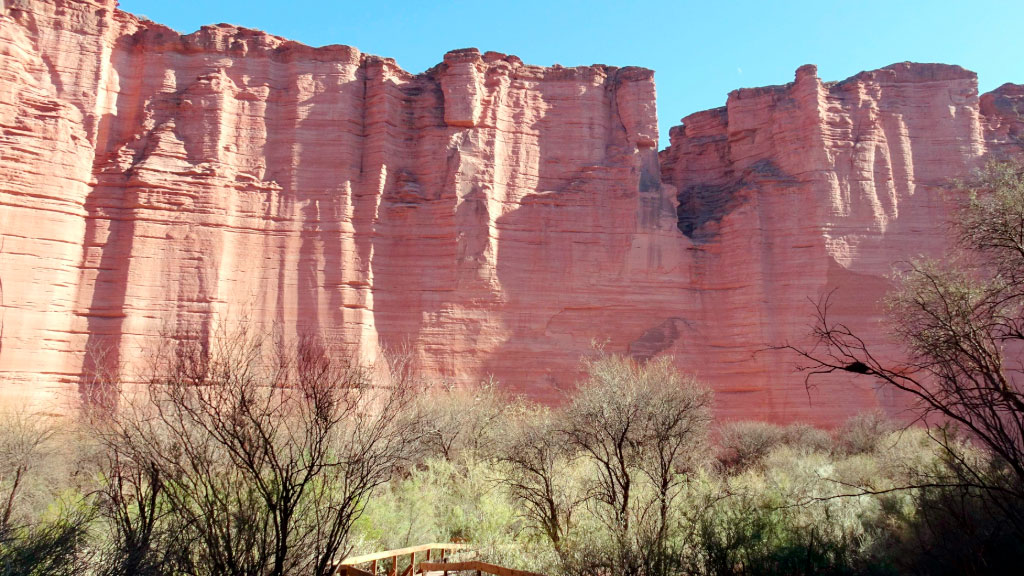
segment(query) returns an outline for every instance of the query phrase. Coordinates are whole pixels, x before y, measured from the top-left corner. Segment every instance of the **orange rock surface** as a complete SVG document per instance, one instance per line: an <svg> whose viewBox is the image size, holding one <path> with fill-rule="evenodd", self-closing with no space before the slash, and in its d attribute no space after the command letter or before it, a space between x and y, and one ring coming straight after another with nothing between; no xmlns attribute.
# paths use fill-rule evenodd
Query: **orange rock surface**
<svg viewBox="0 0 1024 576"><path fill-rule="evenodd" d="M208 334L239 319L288 331L321 330L370 359L383 347L408 346L427 375L467 383L493 374L508 390L555 402L578 375L579 358L594 340L641 358L664 353L717 389L719 415L828 423L864 408L901 406L889 393L844 381L827 391L807 390L786 354L762 351L770 343L803 342L815 298L836 287L836 313L872 337L885 335L877 302L895 261L941 250L950 203L942 185L992 154L1019 150L1021 86L1008 85L979 98L975 74L954 66L899 64L836 83L820 82L813 67L802 67L791 85L733 91L725 108L693 114L672 132L672 146L659 153L653 72L641 68L527 66L514 56L459 49L432 70L413 76L387 60L344 46L313 48L256 31L219 24L185 35L117 10L114 1L7 0L0 19L0 402L46 402L74 396L94 370L121 370L129 379L162 337L191 331Z"/></svg>

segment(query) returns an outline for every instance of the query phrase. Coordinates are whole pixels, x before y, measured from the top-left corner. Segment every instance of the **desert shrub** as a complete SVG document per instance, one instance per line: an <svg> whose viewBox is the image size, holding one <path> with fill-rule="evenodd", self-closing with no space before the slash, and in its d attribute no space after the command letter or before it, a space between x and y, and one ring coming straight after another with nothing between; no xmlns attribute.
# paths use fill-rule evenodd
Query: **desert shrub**
<svg viewBox="0 0 1024 576"><path fill-rule="evenodd" d="M425 449L424 457L440 457L452 461L474 458L486 459L493 455L505 408L512 400L500 393L494 380L487 381L466 387L447 386L433 389L424 394L419 403L420 419L423 425L421 441Z"/></svg>
<svg viewBox="0 0 1024 576"><path fill-rule="evenodd" d="M61 509L52 519L41 519L31 524L7 528L0 532L0 575L48 576L75 575L85 573L90 567L90 557L88 549L88 529L92 516L88 506L78 509Z"/></svg>
<svg viewBox="0 0 1024 576"><path fill-rule="evenodd" d="M824 430L805 423L795 423L787 426L783 429L783 442L787 445L802 451L814 452L827 451L832 450L834 443L833 438L828 432Z"/></svg>
<svg viewBox="0 0 1024 576"><path fill-rule="evenodd" d="M725 424L719 429L719 439L720 447L719 460L728 470L741 470L758 464L774 449L785 441L785 431L783 427L766 422L756 421L742 421Z"/></svg>
<svg viewBox="0 0 1024 576"><path fill-rule="evenodd" d="M364 515L353 526L353 543L356 553L398 548L435 541L473 542L482 559L499 565L545 573L555 573L551 570L556 564L551 546L525 525L518 506L490 462L475 460L458 463L435 457L410 470L407 475L393 479L367 502ZM405 568L406 559L401 559L400 570Z"/></svg>
<svg viewBox="0 0 1024 576"><path fill-rule="evenodd" d="M8 413L0 416L0 515L0 574L73 574L81 572L88 558L87 533L92 516L90 502L74 479L79 463L78 458L87 451L85 444L65 423L54 417L24 413Z"/></svg>
<svg viewBox="0 0 1024 576"><path fill-rule="evenodd" d="M18 525L31 523L39 518L55 498L65 487L60 481L62 474L60 459L62 455L61 431L56 422L46 417L23 413L7 413L0 416L0 530L6 530Z"/></svg>
<svg viewBox="0 0 1024 576"><path fill-rule="evenodd" d="M833 440L827 431L803 423L796 423L785 426L759 421L738 421L724 424L719 429L719 461L727 470L737 472L751 466L760 465L764 458L775 449L783 445L809 452L832 450Z"/></svg>
<svg viewBox="0 0 1024 576"><path fill-rule="evenodd" d="M403 476L394 478L383 486L366 501L363 515L353 524L353 545L355 554L406 547L426 542L439 542L450 541L452 535L444 521L446 507L451 500L451 494L458 491L453 483L454 467L442 459L431 458L412 468Z"/></svg>
<svg viewBox="0 0 1024 576"><path fill-rule="evenodd" d="M896 424L880 411L868 411L853 416L836 431L836 443L839 450L847 454L858 454L871 453L880 449L883 443L897 428Z"/></svg>
<svg viewBox="0 0 1024 576"><path fill-rule="evenodd" d="M915 513L902 519L900 537L893 547L894 563L906 574L955 575L1007 574L1018 572L1024 557L1024 547L1013 524L1013 519L1020 511L1008 515L1002 506L1015 506L1016 502L1008 497L998 504L993 501L992 495L979 489L960 485L920 489L915 494Z"/></svg>
<svg viewBox="0 0 1024 576"><path fill-rule="evenodd" d="M896 477L898 485L914 487L879 497L887 512L878 520L885 523L890 538L887 544L894 562L904 574L983 574L1014 573L1024 558L1024 547L1019 520L1024 514L1013 491L1014 475L1004 469L1005 465L1000 459L991 457L984 448L947 426L928 430L914 429L902 432L897 443L877 456L883 475ZM982 474L984 480L976 485L964 484L968 470ZM885 506L895 494L903 499L899 507ZM938 443L931 437L941 430L946 434ZM1002 491L992 490L999 485L1007 486Z"/></svg>
<svg viewBox="0 0 1024 576"><path fill-rule="evenodd" d="M832 534L827 526L802 522L792 513L761 504L745 503L742 505L721 510L702 520L698 534L700 545L688 572L697 574L734 575L791 575L888 573L884 566L866 566L859 552L859 545L855 536L846 533Z"/></svg>
<svg viewBox="0 0 1024 576"><path fill-rule="evenodd" d="M893 573L886 551L893 525L882 520L889 512L875 496L850 494L842 471L852 466L848 459L860 458L873 467L877 466L870 456L838 456L826 451L809 450L799 445L780 444L761 460L760 464L722 478L719 498L706 514L697 517L694 542L686 555L687 573L714 574L879 574ZM906 511L913 502L904 494L891 508ZM875 478L883 488L891 486L889 478Z"/></svg>
<svg viewBox="0 0 1024 576"><path fill-rule="evenodd" d="M676 498L668 515L668 525L662 525L656 512L657 497L651 485L646 483L638 483L633 491L634 514L628 527L608 526L608 513L601 502L592 499L586 503L585 512L574 523L573 528L562 540L558 549L559 561L557 568L558 573L579 576L591 576L601 574L679 574L679 555L674 547L680 539L676 538L677 516L681 511L677 506L681 499Z"/></svg>

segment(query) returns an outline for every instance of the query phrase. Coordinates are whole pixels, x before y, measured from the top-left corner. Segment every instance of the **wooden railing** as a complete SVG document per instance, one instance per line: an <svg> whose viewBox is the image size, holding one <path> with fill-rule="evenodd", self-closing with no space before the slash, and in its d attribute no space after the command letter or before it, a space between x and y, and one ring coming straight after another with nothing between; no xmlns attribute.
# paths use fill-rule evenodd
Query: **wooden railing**
<svg viewBox="0 0 1024 576"><path fill-rule="evenodd" d="M543 576L536 573L512 569L479 561L466 561L462 562L421 562L419 566L422 572L441 571L447 576L449 572L470 571L474 571L478 574L485 573L497 576Z"/></svg>
<svg viewBox="0 0 1024 576"><path fill-rule="evenodd" d="M471 550L470 546L464 544L444 543L433 543L417 546L368 554L347 558L338 565L336 573L343 576L378 576L378 562L390 560L387 576L413 576L430 572L443 572L445 576L449 576L449 572L474 571L480 576L484 573L496 576L543 576L536 573L512 569L474 560L450 562L446 559L450 553ZM408 566L404 569L401 575L398 574L399 559L407 555L410 557ZM421 561L417 565L417 554L423 554ZM367 565L368 570L359 565Z"/></svg>
<svg viewBox="0 0 1024 576"><path fill-rule="evenodd" d="M392 560L386 576L398 576L397 569L401 557L408 555L410 559L409 565L401 576L409 576L419 572L416 562L417 554L424 553L423 560L429 562L432 558L432 552L437 551L439 555L434 557L443 562L449 553L469 549L469 545L450 543L432 543L422 545L356 556L347 558L340 563L336 574L354 576L377 576L378 562L382 560ZM369 563L368 570L362 569L357 566Z"/></svg>

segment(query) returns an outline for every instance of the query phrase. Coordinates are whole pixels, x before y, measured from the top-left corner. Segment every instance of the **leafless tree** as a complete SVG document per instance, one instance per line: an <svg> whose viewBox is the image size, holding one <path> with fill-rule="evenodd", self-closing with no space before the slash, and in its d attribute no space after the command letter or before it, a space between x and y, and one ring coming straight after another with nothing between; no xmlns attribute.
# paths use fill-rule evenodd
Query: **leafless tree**
<svg viewBox="0 0 1024 576"><path fill-rule="evenodd" d="M406 359L393 357L375 366L361 366L317 335L304 335L290 341L243 328L208 339L189 334L158 355L146 390L123 397L112 439L123 453L110 456L116 471L110 501L121 521L123 537L153 535L160 517L180 532L175 541L188 549L187 557L178 559L179 569L191 573L283 576L292 573L329 574L348 551L348 534L370 492L386 481L411 444L418 425L407 417L416 392L413 372Z"/></svg>
<svg viewBox="0 0 1024 576"><path fill-rule="evenodd" d="M500 394L495 381L487 380L476 385L465 387L448 386L440 390L436 389L423 396L420 403L421 421L424 425L422 440L428 454L440 456L451 462L466 456L487 458L491 456L509 399Z"/></svg>
<svg viewBox="0 0 1024 576"><path fill-rule="evenodd" d="M580 386L567 410L563 434L568 444L578 450L596 465L598 478L592 489L592 497L601 507L606 524L620 542L618 556L608 568L617 573L664 574L667 568L665 549L672 505L689 473L708 453L707 435L711 417L712 392L691 379L685 379L673 368L670 358L664 357L642 363L619 356L601 354L586 361L588 376ZM641 477L649 481L655 495L653 502L638 503L633 495ZM638 535L646 539L638 547L630 544ZM648 518L652 508L655 512L653 523ZM634 525L635 519L644 525Z"/></svg>
<svg viewBox="0 0 1024 576"><path fill-rule="evenodd" d="M547 536L557 550L570 529L574 512L582 502L582 495L575 482L572 466L573 455L559 433L559 414L541 406L526 407L512 418L503 435L504 440L498 452L497 460L506 466L501 480L508 486L514 499L522 506L523 514Z"/></svg>
<svg viewBox="0 0 1024 576"><path fill-rule="evenodd" d="M0 491L1 505L0 512L0 534L7 533L16 522L16 505L25 488L26 480L33 468L37 467L44 453L52 448L48 446L57 431L50 423L44 422L23 413L7 413L0 416Z"/></svg>
<svg viewBox="0 0 1024 576"><path fill-rule="evenodd" d="M966 198L957 218L957 249L942 261L914 260L897 277L898 288L886 300L895 333L907 345L907 360L893 363L875 355L866 341L830 315L829 294L817 302L814 334L819 345L811 349L787 346L805 358L808 383L817 375L840 372L863 375L910 394L919 404L923 421L932 425L931 433L943 448L956 478L935 481L974 488L993 497L993 502L1015 502L1002 508L1024 534L1024 394L1024 356L1024 165L1015 162L991 163L972 178L958 183ZM972 458L963 450L962 433L987 450L993 458L987 464Z"/></svg>

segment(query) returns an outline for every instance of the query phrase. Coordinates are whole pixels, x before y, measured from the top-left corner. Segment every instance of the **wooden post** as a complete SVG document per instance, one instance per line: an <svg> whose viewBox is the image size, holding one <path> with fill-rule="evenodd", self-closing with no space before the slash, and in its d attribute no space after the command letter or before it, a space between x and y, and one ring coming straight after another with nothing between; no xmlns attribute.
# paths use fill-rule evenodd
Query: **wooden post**
<svg viewBox="0 0 1024 576"><path fill-rule="evenodd" d="M428 563L431 559L431 554L432 550L431 549L427 549L426 552L426 560Z"/></svg>
<svg viewBox="0 0 1024 576"><path fill-rule="evenodd" d="M416 572L415 563L416 565L416 554L417 553L413 552L410 555L410 576L415 576Z"/></svg>
<svg viewBox="0 0 1024 576"><path fill-rule="evenodd" d="M371 563L370 572L374 575L372 576L377 576L378 562L377 560L373 560Z"/></svg>
<svg viewBox="0 0 1024 576"><path fill-rule="evenodd" d="M392 556L392 566L390 572L389 571L390 576L398 576L397 568L398 556L394 556L393 558Z"/></svg>

